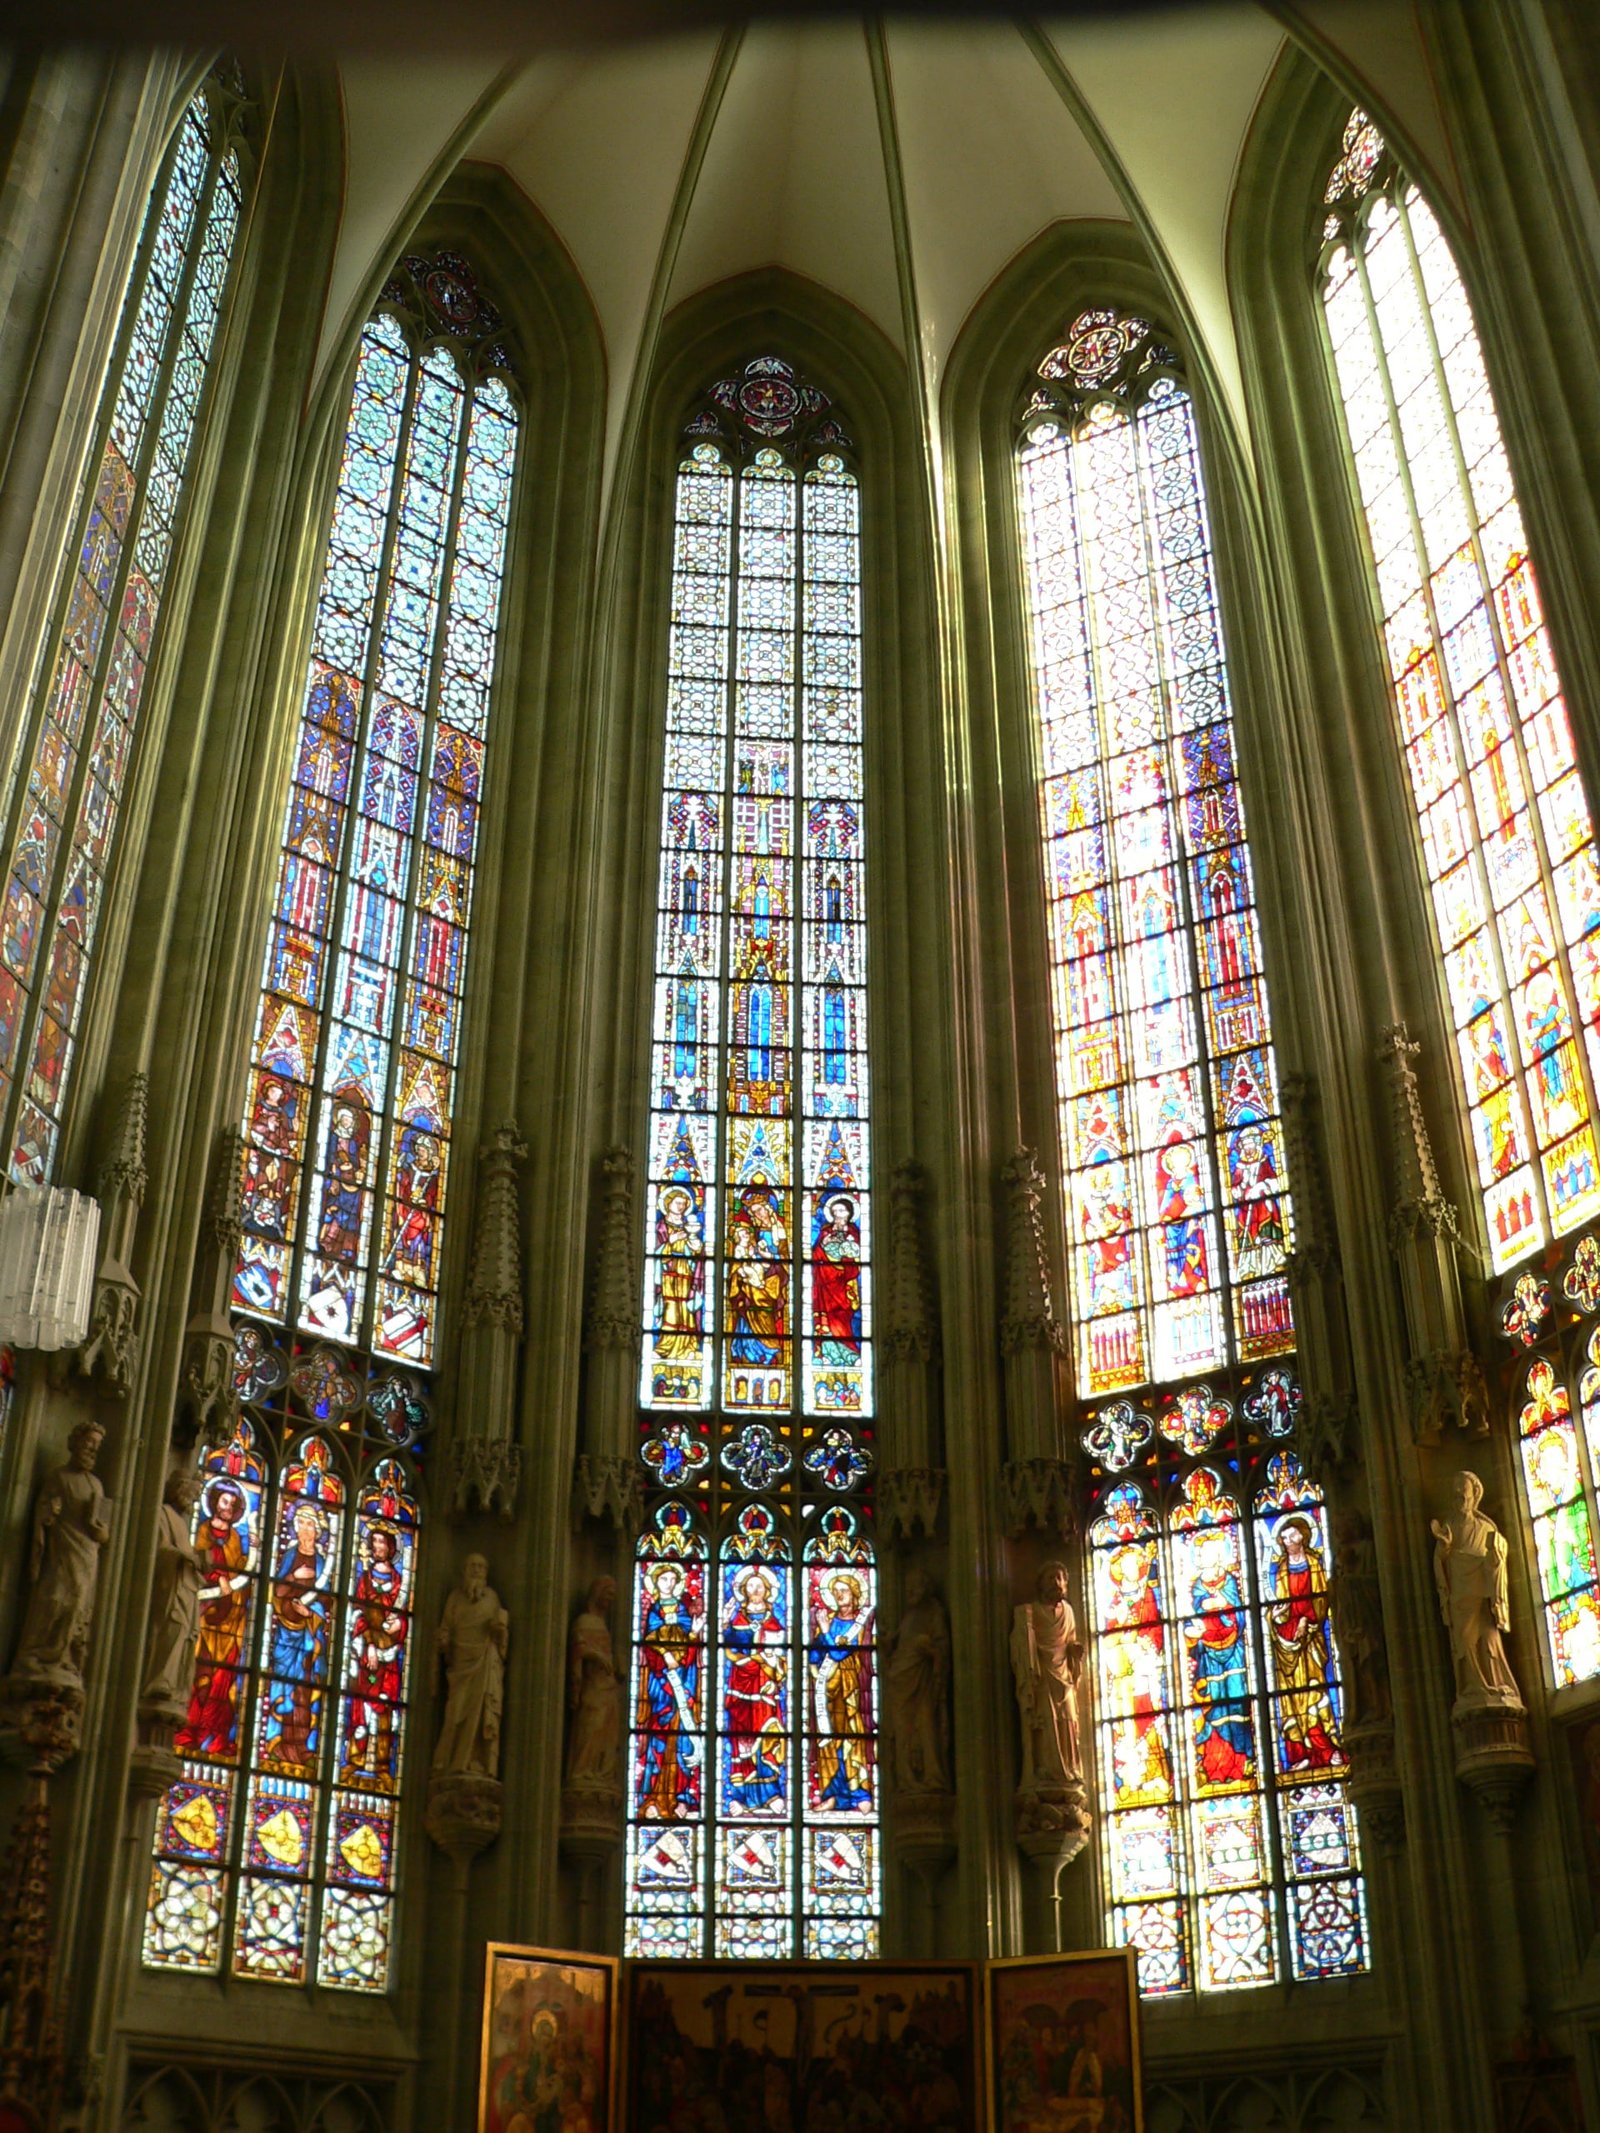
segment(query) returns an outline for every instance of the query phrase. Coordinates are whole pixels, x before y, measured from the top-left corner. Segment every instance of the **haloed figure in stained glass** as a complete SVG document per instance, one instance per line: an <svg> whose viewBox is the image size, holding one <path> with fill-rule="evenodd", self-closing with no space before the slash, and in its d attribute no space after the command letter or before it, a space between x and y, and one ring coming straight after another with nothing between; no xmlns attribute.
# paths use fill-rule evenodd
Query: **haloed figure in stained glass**
<svg viewBox="0 0 1600 2133"><path fill-rule="evenodd" d="M746 1189L732 1211L730 1263L726 1272L731 1355L738 1363L757 1366L778 1365L784 1357L788 1331L787 1228L770 1192L763 1185Z"/></svg>
<svg viewBox="0 0 1600 2133"><path fill-rule="evenodd" d="M326 1178L321 1207L318 1248L325 1257L352 1261L359 1252L363 1195L371 1121L364 1109L346 1101L335 1102L330 1124L326 1157Z"/></svg>
<svg viewBox="0 0 1600 2133"><path fill-rule="evenodd" d="M195 1664L187 1719L174 1740L178 1751L231 1759L237 1752L239 1716L238 1706L248 1614L248 1538L247 1499L242 1489L222 1478L206 1487L197 1544L204 1563Z"/></svg>
<svg viewBox="0 0 1600 2133"><path fill-rule="evenodd" d="M357 1777L379 1790L392 1791L397 1779L396 1717L402 1690L408 1622L398 1535L391 1526L375 1522L364 1537L364 1559L355 1584L356 1621L350 1644L352 1687L349 1733L342 1774L346 1780Z"/></svg>
<svg viewBox="0 0 1600 2133"><path fill-rule="evenodd" d="M816 1596L816 1627L808 1652L813 1671L814 1721L818 1735L816 1783L820 1801L839 1812L854 1812L872 1801L867 1724L870 1696L869 1670L873 1611L866 1605L862 1579L846 1569L820 1575L821 1593Z"/></svg>
<svg viewBox="0 0 1600 2133"><path fill-rule="evenodd" d="M775 1574L758 1564L734 1573L731 1582L731 1605L725 1617L722 1636L725 1671L724 1717L725 1803L734 1812L763 1813L785 1796L787 1755L786 1718L787 1631L778 1608Z"/></svg>
<svg viewBox="0 0 1600 2133"><path fill-rule="evenodd" d="M272 1584L268 1665L271 1677L266 1694L262 1742L264 1766L282 1774L315 1776L320 1744L320 1699L314 1686L324 1678L328 1646L327 1600L320 1588L329 1542L325 1515L313 1504L302 1502L292 1508L290 1528Z"/></svg>
<svg viewBox="0 0 1600 2133"><path fill-rule="evenodd" d="M670 1822L698 1813L701 1794L697 1733L701 1651L695 1635L695 1613L685 1598L685 1570L675 1562L663 1562L646 1573L649 1595L639 1636L644 1658L635 1724L643 1742L637 1777L639 1814Z"/></svg>
<svg viewBox="0 0 1600 2133"><path fill-rule="evenodd" d="M1192 1616L1183 1627L1189 1645L1192 1692L1196 1706L1194 1736L1202 1783L1221 1789L1251 1780L1254 1761L1249 1706L1243 1599L1230 1541L1224 1532L1202 1532L1195 1541L1195 1571L1191 1593Z"/></svg>
<svg viewBox="0 0 1600 2133"><path fill-rule="evenodd" d="M1270 1650L1278 1696L1279 1749L1285 1770L1295 1771L1330 1767L1338 1760L1337 1727L1331 1686L1332 1660L1325 1567L1310 1520L1290 1516L1277 1527L1272 1599L1266 1610Z"/></svg>
<svg viewBox="0 0 1600 2133"><path fill-rule="evenodd" d="M812 1304L818 1352L823 1361L834 1366L855 1366L861 1358L861 1325L860 1234L854 1202L845 1195L826 1197L816 1212L812 1253Z"/></svg>
<svg viewBox="0 0 1600 2133"><path fill-rule="evenodd" d="M1171 1793L1170 1756L1160 1715L1165 1707L1164 1640L1160 1605L1156 1589L1155 1541L1127 1542L1111 1553L1107 1565L1111 1590L1103 1621L1107 1706L1117 1717L1131 1720L1131 1725L1118 1725L1113 1737L1114 1784L1119 1804L1132 1805L1148 1800L1165 1800Z"/></svg>
<svg viewBox="0 0 1600 2133"><path fill-rule="evenodd" d="M702 1350L704 1305L704 1223L694 1194L688 1187L672 1186L661 1191L656 1222L656 1241L659 1258L659 1312L655 1354L667 1360L697 1359Z"/></svg>

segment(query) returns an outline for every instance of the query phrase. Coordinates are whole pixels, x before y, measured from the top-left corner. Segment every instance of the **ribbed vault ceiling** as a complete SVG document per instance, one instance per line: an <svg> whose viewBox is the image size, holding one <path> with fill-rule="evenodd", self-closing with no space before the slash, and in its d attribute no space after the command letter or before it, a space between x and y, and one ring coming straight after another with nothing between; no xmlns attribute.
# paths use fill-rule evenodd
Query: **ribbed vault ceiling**
<svg viewBox="0 0 1600 2133"><path fill-rule="evenodd" d="M1224 285L1227 218L1234 173L1251 115L1285 40L1284 9L1236 3L1015 24L996 21L768 20L743 28L548 53L509 67L454 55L352 60L341 66L347 126L346 194L322 345L325 360L344 344L407 230L460 159L502 165L548 220L584 278L604 335L611 401L609 461L626 400L650 369L661 320L682 300L748 269L784 265L849 302L903 352L932 415L943 365L976 300L1025 244L1063 218L1115 218L1146 230L1186 299L1226 390L1238 394L1238 363ZM1355 85L1372 84L1449 182L1420 43L1403 0L1317 0L1298 11L1300 32Z"/></svg>

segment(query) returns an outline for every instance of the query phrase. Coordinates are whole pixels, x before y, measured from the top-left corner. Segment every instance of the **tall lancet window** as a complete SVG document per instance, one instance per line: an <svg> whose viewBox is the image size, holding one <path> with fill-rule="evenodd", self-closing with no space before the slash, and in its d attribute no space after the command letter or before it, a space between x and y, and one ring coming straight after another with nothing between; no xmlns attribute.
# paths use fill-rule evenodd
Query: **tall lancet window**
<svg viewBox="0 0 1600 2133"><path fill-rule="evenodd" d="M779 358L764 355L713 387L689 424L676 483L650 1102L641 1444L650 1504L635 1575L626 1943L632 1954L861 1957L876 1952L879 1896L875 1565L868 1498L872 1427L860 499L848 441L826 397Z"/></svg>
<svg viewBox="0 0 1600 2133"><path fill-rule="evenodd" d="M1595 1118L1600 1052L1600 875L1593 828L1494 401L1467 296L1441 227L1418 189L1396 167L1375 127L1356 110L1327 186L1320 288L1374 572L1376 603L1414 806L1493 1266L1503 1271L1600 1214Z"/></svg>
<svg viewBox="0 0 1600 2133"><path fill-rule="evenodd" d="M1439 223L1365 114L1353 110L1323 201L1322 299L1373 570L1375 600L1414 808L1493 1267L1507 1273L1501 1323L1515 1346L1541 1348L1520 1373L1513 1404L1544 1605L1548 1668L1555 1687L1600 1675L1600 1616L1595 1547L1600 1438L1600 1337L1555 1308L1542 1272L1509 1272L1538 1251L1553 1269L1556 1239L1572 1239L1560 1294L1585 1319L1600 1301L1594 1225L1600 1214L1595 1125L1600 1069L1600 875L1594 829L1494 401L1466 292Z"/></svg>
<svg viewBox="0 0 1600 2133"><path fill-rule="evenodd" d="M10 859L0 899L0 1123L11 1179L38 1186L52 1176L151 663L161 654L163 601L179 540L241 217L241 94L232 69L207 81L178 123L153 188L126 293L34 690L24 708L2 829Z"/></svg>
<svg viewBox="0 0 1600 2133"><path fill-rule="evenodd" d="M1194 414L1174 353L1142 318L1091 310L1043 360L1022 417L1018 477L1037 735L1061 1165L1066 1186L1074 1357L1096 1487L1089 1528L1105 1888L1111 1938L1138 1947L1141 1989L1154 1995L1347 1974L1368 1965L1364 1902L1340 1729L1343 1698L1327 1603L1328 1533L1321 1498L1292 1449L1301 1402L1285 1268L1292 1230L1274 1061Z"/></svg>
<svg viewBox="0 0 1600 2133"><path fill-rule="evenodd" d="M419 1488L408 1454L428 1421L428 1379L439 1345L437 1305L470 910L519 422L499 317L458 255L405 258L363 335L312 636L253 1037L240 1180L244 1235L233 1277L240 1422L230 1444L203 1453L194 1531L207 1560L193 1689L175 1740L183 1770L160 1810L144 1953L149 1965L378 1992L389 1983L396 1833L405 1761Z"/></svg>

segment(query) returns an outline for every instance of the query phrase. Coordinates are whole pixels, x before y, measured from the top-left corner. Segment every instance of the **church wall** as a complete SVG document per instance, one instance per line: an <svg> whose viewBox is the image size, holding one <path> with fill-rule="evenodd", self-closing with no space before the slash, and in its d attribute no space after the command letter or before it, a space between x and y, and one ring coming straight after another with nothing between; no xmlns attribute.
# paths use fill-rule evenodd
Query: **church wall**
<svg viewBox="0 0 1600 2133"><path fill-rule="evenodd" d="M1303 57L1287 59L1263 104L1240 171L1229 268L1245 356L1249 431L1226 422L1175 280L1131 228L1075 225L1043 237L1007 269L969 322L948 369L940 462L903 363L872 326L821 290L776 272L719 289L660 321L605 518L599 473L606 351L573 266L530 205L495 173L466 165L424 214L415 241L458 245L506 312L527 362L493 792L485 818L444 1304L460 1327L479 1205L472 1146L512 1120L530 1147L520 1169L524 1323L507 1412L523 1475L514 1515L451 1518L451 1447L481 1420L449 1353L438 1378L418 1626L428 1631L473 1546L510 1612L503 1827L496 1846L464 1868L425 1836L422 1811L437 1692L418 1672L395 1990L378 2005L342 1996L142 1974L138 1962L152 1803L128 1789L151 1535L170 1449L195 1428L185 1344L221 1137L236 1122L268 884L353 345L309 382L338 204L315 176L339 151L332 84L307 72L261 91L272 116L132 796L61 1180L91 1189L132 1074L148 1074L138 1370L125 1400L25 1358L0 1468L0 1625L13 1635L30 1507L69 1427L93 1411L110 1429L100 1473L117 1505L103 1568L82 1749L54 1783L56 1925L75 2068L66 2124L207 2130L271 2105L289 2124L337 2129L469 2124L486 1937L616 1949L618 1854L566 1832L561 1805L566 1629L589 1581L604 1571L627 1590L635 1354L617 1314L637 1307L637 1202L605 1221L607 1149L642 1150L671 472L688 401L766 335L835 397L860 449L868 603L875 1109L880 1181L901 1161L922 1164L935 1366L908 1337L880 1439L882 1466L942 1473L945 1509L935 1531L887 1532L882 1545L887 1612L912 1567L942 1584L953 1620L958 1814L949 1855L919 1872L891 1808L883 1943L888 1954L1007 1954L1053 1945L1045 1879L1016 1849L1011 1792L1018 1776L1005 1637L1038 1561L1059 1550L1080 1566L1047 1512L1008 1535L1007 1463L1068 1460L1074 1411L1050 1340L998 1341L1020 1205L1001 1168L1021 1144L1039 1149L1050 1191L1043 1277L1064 1298L1026 675L1009 482L1015 400L1029 365L1077 305L1101 298L1144 307L1185 344L1203 435L1264 925L1284 1067L1310 1078L1326 1160L1329 1244L1348 1334L1302 1362L1309 1395L1326 1395L1328 1493L1366 1508L1378 1538L1395 1700L1398 1807L1364 1825L1375 1968L1349 1984L1287 1988L1147 2015L1151 2132L1488 2127L1517 2031L1530 2015L1600 2121L1600 1958L1583 1847L1594 1842L1569 1745L1600 1693L1544 1689L1499 1349L1479 1308L1468 1329L1490 1375L1489 1437L1417 1447L1408 1416L1409 1334L1389 1243L1392 1088L1373 1058L1380 1028L1403 1018L1423 1043L1419 1074L1444 1193L1475 1222L1334 407L1323 382L1307 217L1348 105ZM1599 291L1591 81L1561 65L1568 14L1429 6L1424 24L1459 152L1464 211L1442 206L1479 314L1589 771L1600 770ZM191 80L83 59L17 68L0 96L0 662L23 673L45 613L91 409L152 167ZM1512 1551L1513 1645L1538 1771L1505 1830L1456 1780L1427 1522L1461 1466L1480 1473ZM1058 1929L1066 1946L1099 1938L1102 1904L1094 1844L1065 1870ZM0 1773L0 1821L10 1824L21 1780Z"/></svg>

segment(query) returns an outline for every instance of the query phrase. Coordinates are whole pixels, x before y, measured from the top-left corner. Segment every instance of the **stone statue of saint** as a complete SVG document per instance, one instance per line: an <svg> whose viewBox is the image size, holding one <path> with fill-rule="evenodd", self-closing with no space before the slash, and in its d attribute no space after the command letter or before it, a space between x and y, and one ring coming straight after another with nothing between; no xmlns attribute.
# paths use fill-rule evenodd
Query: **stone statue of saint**
<svg viewBox="0 0 1600 2133"><path fill-rule="evenodd" d="M573 1620L568 1649L568 1703L570 1718L566 1779L569 1788L610 1792L619 1790L623 1716L621 1671L615 1656L609 1618L616 1594L615 1580L605 1575L591 1584L584 1607Z"/></svg>
<svg viewBox="0 0 1600 2133"><path fill-rule="evenodd" d="M1014 1609L1010 1648L1023 1743L1022 1791L1052 1791L1064 1786L1079 1788L1082 1782L1077 1689L1085 1656L1072 1608L1067 1598L1067 1567L1059 1560L1049 1560L1040 1567L1033 1599Z"/></svg>
<svg viewBox="0 0 1600 2133"><path fill-rule="evenodd" d="M434 1773L498 1777L505 1658L510 1618L489 1582L486 1557L475 1552L464 1558L460 1583L447 1597L436 1641L446 1678L447 1696L443 1726L433 1760Z"/></svg>
<svg viewBox="0 0 1600 2133"><path fill-rule="evenodd" d="M1392 1704L1385 1651L1385 1631L1371 1523L1358 1508L1348 1504L1333 1512L1334 1569L1330 1581L1329 1600L1345 1678L1348 1725L1355 1727L1391 1722Z"/></svg>
<svg viewBox="0 0 1600 2133"><path fill-rule="evenodd" d="M176 1725L186 1716L195 1663L200 1597L207 1557L192 1536L192 1516L203 1478L195 1468L180 1468L168 1474L157 1522L155 1562L139 1704Z"/></svg>
<svg viewBox="0 0 1600 2133"><path fill-rule="evenodd" d="M1458 1706L1507 1705L1521 1708L1522 1699L1505 1650L1504 1634L1509 1627L1506 1541L1496 1526L1480 1509L1484 1485L1475 1473L1462 1469L1453 1480L1451 1521L1432 1521L1431 1530L1435 1538L1434 1571L1442 1616L1448 1630L1454 1664Z"/></svg>
<svg viewBox="0 0 1600 2133"><path fill-rule="evenodd" d="M93 1469L105 1434L100 1424L86 1420L70 1432L68 1461L45 1478L36 1501L30 1562L31 1589L13 1670L15 1680L37 1686L81 1689L101 1553L110 1536L109 1500Z"/></svg>
<svg viewBox="0 0 1600 2133"><path fill-rule="evenodd" d="M920 1571L912 1570L905 1581L903 1609L887 1650L884 1677L886 1733L893 1787L899 1793L949 1793L952 1789L949 1752L951 1644L948 1616L941 1600Z"/></svg>

